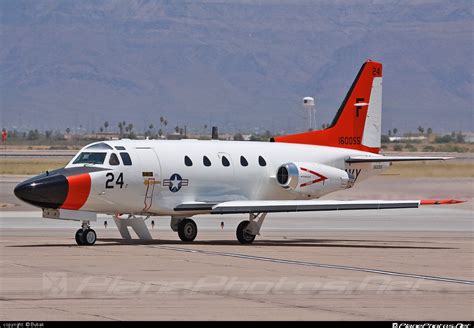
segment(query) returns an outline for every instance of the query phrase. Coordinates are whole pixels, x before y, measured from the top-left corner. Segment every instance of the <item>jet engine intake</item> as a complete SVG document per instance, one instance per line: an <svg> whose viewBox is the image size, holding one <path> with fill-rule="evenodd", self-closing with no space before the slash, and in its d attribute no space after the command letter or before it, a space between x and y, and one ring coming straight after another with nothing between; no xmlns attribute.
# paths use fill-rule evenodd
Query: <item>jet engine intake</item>
<svg viewBox="0 0 474 328"><path fill-rule="evenodd" d="M330 192L346 189L353 186L355 179L353 175L343 170L323 164L302 162L296 162L292 163L287 163L280 166L277 171L276 178L278 184L283 188L291 192L299 193L307 195L309 197L319 197Z"/></svg>

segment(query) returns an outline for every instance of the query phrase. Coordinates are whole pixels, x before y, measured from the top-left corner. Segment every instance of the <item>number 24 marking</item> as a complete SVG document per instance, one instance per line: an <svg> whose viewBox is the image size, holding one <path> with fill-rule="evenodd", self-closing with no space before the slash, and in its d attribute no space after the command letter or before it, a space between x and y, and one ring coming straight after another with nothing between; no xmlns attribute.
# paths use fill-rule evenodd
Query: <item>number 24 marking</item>
<svg viewBox="0 0 474 328"><path fill-rule="evenodd" d="M112 173L107 173L106 176L108 178L106 181L105 187L108 189L111 189L115 187L110 183L113 183L115 178L114 174ZM123 178L123 173L120 173L118 176L116 181L115 184L120 186L121 190L123 187L123 183L124 185Z"/></svg>
<svg viewBox="0 0 474 328"><path fill-rule="evenodd" d="M373 67L372 73L374 77L375 76L380 75L380 67Z"/></svg>

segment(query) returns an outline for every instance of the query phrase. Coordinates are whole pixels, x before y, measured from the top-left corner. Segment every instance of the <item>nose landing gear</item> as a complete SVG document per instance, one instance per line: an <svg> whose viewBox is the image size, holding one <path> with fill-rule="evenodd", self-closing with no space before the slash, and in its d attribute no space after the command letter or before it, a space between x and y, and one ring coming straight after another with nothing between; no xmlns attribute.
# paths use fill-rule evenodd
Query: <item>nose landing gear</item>
<svg viewBox="0 0 474 328"><path fill-rule="evenodd" d="M83 221L82 226L83 227L76 231L75 237L76 243L79 245L94 245L97 239L97 237L96 232L92 229L90 227L89 221Z"/></svg>

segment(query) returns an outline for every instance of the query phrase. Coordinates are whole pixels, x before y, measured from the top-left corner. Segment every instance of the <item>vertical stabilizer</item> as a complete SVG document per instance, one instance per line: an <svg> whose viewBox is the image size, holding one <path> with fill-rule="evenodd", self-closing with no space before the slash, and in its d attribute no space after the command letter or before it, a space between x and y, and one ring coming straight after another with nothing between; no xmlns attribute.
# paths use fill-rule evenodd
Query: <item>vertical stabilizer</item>
<svg viewBox="0 0 474 328"><path fill-rule="evenodd" d="M284 136L274 137L271 141L280 142L320 145L354 149L376 153L380 152L381 130L382 88L382 64L374 61L368 60L362 66L331 124L327 129L307 132Z"/></svg>

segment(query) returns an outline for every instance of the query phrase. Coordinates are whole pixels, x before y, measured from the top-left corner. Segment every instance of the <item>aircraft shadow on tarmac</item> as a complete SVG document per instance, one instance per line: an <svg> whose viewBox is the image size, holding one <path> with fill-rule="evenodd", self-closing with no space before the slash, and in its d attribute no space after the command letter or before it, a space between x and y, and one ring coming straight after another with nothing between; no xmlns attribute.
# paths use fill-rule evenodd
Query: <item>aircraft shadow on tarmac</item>
<svg viewBox="0 0 474 328"><path fill-rule="evenodd" d="M96 244L89 247L115 246L128 245L171 245L190 246L194 245L215 246L265 247L303 247L326 248L363 248L386 249L457 249L452 247L426 246L393 245L393 241L361 240L342 240L302 239L288 239L275 241L267 240L259 240L250 245L242 245L236 241L229 240L196 241L188 243L177 240L165 240L161 239L147 240L139 240L137 239L127 240L119 238L100 238ZM71 240L71 243L53 244L42 244L12 245L6 247L68 247L72 246L77 247L75 242ZM369 243L380 243L374 245ZM352 242L350 243L340 243L342 242ZM85 248L90 246L81 246Z"/></svg>

